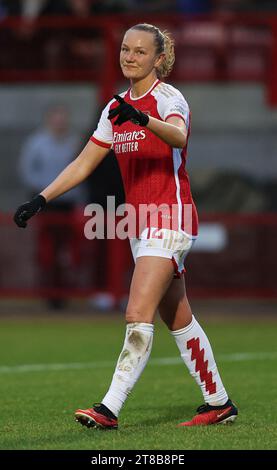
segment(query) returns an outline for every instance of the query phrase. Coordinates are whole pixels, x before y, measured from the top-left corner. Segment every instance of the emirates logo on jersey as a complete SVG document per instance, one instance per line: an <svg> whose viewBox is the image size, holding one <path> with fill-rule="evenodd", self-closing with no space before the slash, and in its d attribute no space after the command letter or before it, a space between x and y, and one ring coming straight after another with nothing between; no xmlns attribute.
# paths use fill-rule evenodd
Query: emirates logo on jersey
<svg viewBox="0 0 277 470"><path fill-rule="evenodd" d="M114 134L114 138L113 142L115 154L116 153L135 152L139 150L139 140L143 140L147 137L146 136L145 130L138 130L140 131L135 131L131 132L125 131L121 133L119 132L115 132Z"/></svg>
<svg viewBox="0 0 277 470"><path fill-rule="evenodd" d="M136 131L130 132L124 131L123 133L117 132L114 133L114 138L113 142L115 143L124 142L128 142L142 140L146 138L145 130L138 130L140 131Z"/></svg>

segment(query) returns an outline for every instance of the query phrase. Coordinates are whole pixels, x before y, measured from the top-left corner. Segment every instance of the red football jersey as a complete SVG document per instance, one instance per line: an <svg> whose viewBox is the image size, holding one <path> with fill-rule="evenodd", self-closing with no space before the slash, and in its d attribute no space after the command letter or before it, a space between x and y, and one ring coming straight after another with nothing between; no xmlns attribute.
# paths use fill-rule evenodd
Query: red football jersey
<svg viewBox="0 0 277 470"><path fill-rule="evenodd" d="M188 175L185 168L188 141L183 149L173 148L156 136L146 127L141 127L129 121L124 123L120 126L114 125L115 117L111 122L108 118L109 111L120 104L113 98L104 109L97 128L90 139L98 145L113 149L117 158L121 172L125 191L126 203L133 205L138 213L142 205L154 205L160 208L165 205L171 208L170 212L166 211L159 211L157 227L182 231L193 238L197 236L198 228L198 221L197 212L192 197ZM190 113L188 105L181 92L171 85L156 80L149 90L142 96L133 99L130 89L121 94L125 101L145 113L164 121L171 116L179 116L184 120L188 130L188 137L190 132ZM150 227L150 219L148 214L144 225Z"/></svg>

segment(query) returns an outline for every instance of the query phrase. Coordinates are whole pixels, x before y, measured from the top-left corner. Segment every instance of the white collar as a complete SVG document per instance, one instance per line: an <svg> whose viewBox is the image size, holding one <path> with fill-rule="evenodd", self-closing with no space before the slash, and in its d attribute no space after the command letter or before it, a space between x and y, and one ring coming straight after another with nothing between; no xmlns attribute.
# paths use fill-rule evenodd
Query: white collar
<svg viewBox="0 0 277 470"><path fill-rule="evenodd" d="M156 79L149 89L142 95L138 97L132 97L132 91L130 88L130 99L134 101L137 100L144 98L156 85L159 80L160 79Z"/></svg>

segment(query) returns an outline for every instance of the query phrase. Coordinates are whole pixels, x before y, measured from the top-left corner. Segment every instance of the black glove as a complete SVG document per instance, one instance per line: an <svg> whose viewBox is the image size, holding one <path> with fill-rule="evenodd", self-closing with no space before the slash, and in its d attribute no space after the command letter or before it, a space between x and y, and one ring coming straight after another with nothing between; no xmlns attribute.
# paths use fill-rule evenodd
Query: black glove
<svg viewBox="0 0 277 470"><path fill-rule="evenodd" d="M135 108L131 105L125 102L123 98L118 95L114 95L114 98L120 103L118 107L109 111L108 119L112 119L117 116L118 116L114 124L119 126L125 122L130 120L135 124L142 126L146 126L149 121L149 116Z"/></svg>
<svg viewBox="0 0 277 470"><path fill-rule="evenodd" d="M30 201L25 203L18 207L13 219L17 226L22 228L26 228L27 224L27 220L42 210L43 210L46 205L46 199L40 194L36 196Z"/></svg>

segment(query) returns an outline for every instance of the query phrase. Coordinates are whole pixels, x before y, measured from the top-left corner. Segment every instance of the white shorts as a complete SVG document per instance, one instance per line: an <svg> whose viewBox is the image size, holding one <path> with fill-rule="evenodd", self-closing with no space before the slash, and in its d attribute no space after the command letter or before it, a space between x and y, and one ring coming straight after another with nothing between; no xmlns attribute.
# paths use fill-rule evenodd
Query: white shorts
<svg viewBox="0 0 277 470"><path fill-rule="evenodd" d="M138 257L147 256L156 256L171 259L174 265L176 278L179 277L185 272L184 261L192 246L196 238L190 238L182 232L179 232L167 229L160 229L153 227L144 229L139 238L130 238L130 243L133 256L135 262Z"/></svg>

